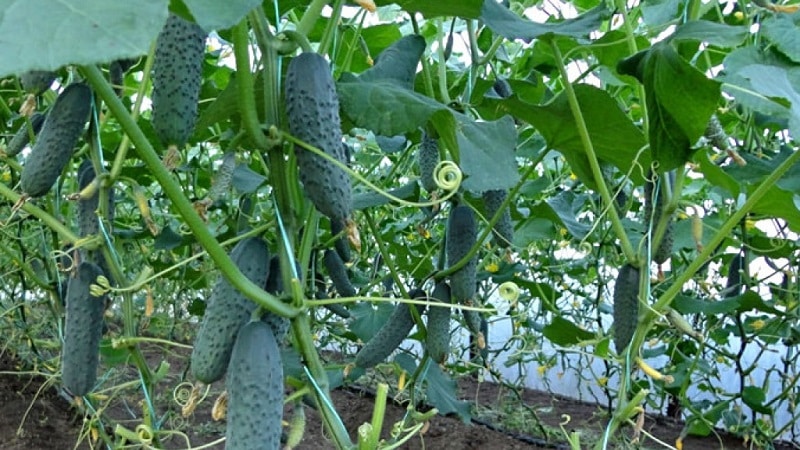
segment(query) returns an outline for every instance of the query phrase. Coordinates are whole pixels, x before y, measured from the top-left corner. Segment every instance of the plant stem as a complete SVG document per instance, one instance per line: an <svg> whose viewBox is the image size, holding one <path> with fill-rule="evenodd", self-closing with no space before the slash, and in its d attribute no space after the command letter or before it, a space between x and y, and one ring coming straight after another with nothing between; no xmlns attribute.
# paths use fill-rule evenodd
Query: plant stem
<svg viewBox="0 0 800 450"><path fill-rule="evenodd" d="M257 149L266 151L271 147L261 128L261 123L259 122L254 93L253 79L250 64L249 52L250 48L248 34L247 19L243 18L232 30L232 37L237 70L236 75L236 83L239 107L243 125L248 134L253 141Z"/></svg>
<svg viewBox="0 0 800 450"><path fill-rule="evenodd" d="M192 204L183 193L180 186L163 165L151 144L104 78L102 72L95 66L82 66L81 70L96 91L106 103L110 111L117 119L121 127L131 139L139 155L185 222L199 243L206 251L224 276L242 293L260 306L276 314L291 318L299 313L297 309L285 304L274 296L265 292L262 287L255 284L242 274L209 230L207 226L197 214Z"/></svg>
<svg viewBox="0 0 800 450"><path fill-rule="evenodd" d="M564 93L567 97L573 116L577 126L579 135L590 164L595 182L603 200L604 204L608 206L608 213L614 230L619 240L624 254L629 262L634 263L637 259L636 253L626 233L613 202L614 201L606 184L592 143L573 87L569 80L567 71L563 62L563 58L556 39L551 39L550 43L554 53L555 60L561 76L564 88Z"/></svg>
<svg viewBox="0 0 800 450"><path fill-rule="evenodd" d="M305 12L301 20L296 27L296 31L301 34L308 36L320 16L323 9L327 4L329 0L312 0Z"/></svg>
<svg viewBox="0 0 800 450"><path fill-rule="evenodd" d="M59 235L66 240L67 243L75 243L79 238L76 234L57 219L42 209L27 201L19 208L24 211L43 221L49 228L53 230ZM16 204L21 199L21 195L11 189L4 183L0 183L0 194Z"/></svg>

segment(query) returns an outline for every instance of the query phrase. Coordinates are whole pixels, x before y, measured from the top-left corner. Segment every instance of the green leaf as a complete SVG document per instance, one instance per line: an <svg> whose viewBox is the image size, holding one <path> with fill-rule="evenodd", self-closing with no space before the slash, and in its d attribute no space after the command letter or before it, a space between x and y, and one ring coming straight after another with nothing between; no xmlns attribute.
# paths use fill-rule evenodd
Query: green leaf
<svg viewBox="0 0 800 450"><path fill-rule="evenodd" d="M642 170L630 170L634 164L646 167L651 163L648 153L640 151L646 144L643 134L631 121L619 107L616 101L606 92L590 85L578 84L573 87L593 146L598 159L612 164L624 173L630 173L633 181L638 184L643 183ZM566 158L575 174L586 184L591 187L596 186L582 142L566 95L562 93L549 103L542 106L532 105L515 98L504 100L502 106L504 110L534 126L546 140L548 147L561 152Z"/></svg>
<svg viewBox="0 0 800 450"><path fill-rule="evenodd" d="M763 414L771 414L773 413L772 409L764 404L766 400L766 395L763 389L753 386L747 386L742 389L741 395L743 402L754 411Z"/></svg>
<svg viewBox="0 0 800 450"><path fill-rule="evenodd" d="M399 86L394 82L381 80L369 82L351 81L338 82L337 87L342 110L355 126L371 130L377 134L391 136L413 132L430 121L436 129L445 147L449 149L467 178L464 185L467 190L482 191L492 189L506 189L512 187L518 179L518 175L514 152L516 144L516 133L512 119L507 117L491 122L478 122L445 106L430 98Z"/></svg>
<svg viewBox="0 0 800 450"><path fill-rule="evenodd" d="M426 18L431 18L441 16L456 16L464 18L476 19L479 17L482 5L485 0L440 0L436 1L424 0L375 0L376 6L384 6L393 4L397 4L402 10L412 13L420 13Z"/></svg>
<svg viewBox="0 0 800 450"><path fill-rule="evenodd" d="M425 378L427 383L426 393L428 402L439 411L440 414L445 415L455 413L466 423L470 421L470 406L469 402L458 399L457 384L436 364L429 364L427 373Z"/></svg>
<svg viewBox="0 0 800 450"><path fill-rule="evenodd" d="M551 322L545 326L542 332L544 336L556 345L563 346L568 346L577 344L583 341L591 340L595 337L594 334L581 328L568 320L560 316L555 316Z"/></svg>
<svg viewBox="0 0 800 450"><path fill-rule="evenodd" d="M708 315L727 314L732 312L738 310L741 305L741 297L735 297L717 301L713 301L678 295L672 303L673 308L682 314L701 314Z"/></svg>
<svg viewBox="0 0 800 450"><path fill-rule="evenodd" d="M704 179L713 185L720 187L726 190L732 197L736 197L741 192L741 187L739 181L734 177L727 173L710 159L710 150L698 152L695 156L695 161L699 163L700 171L704 174Z"/></svg>
<svg viewBox="0 0 800 450"><path fill-rule="evenodd" d="M577 239L584 239L590 229L588 225L580 223L577 219L578 214L583 207L588 199L588 195L577 195L571 191L563 191L558 194L547 199L546 202L542 202L531 208L531 216L539 218L548 218L554 223L559 224L566 228L573 237Z"/></svg>
<svg viewBox="0 0 800 450"><path fill-rule="evenodd" d="M457 135L460 157L460 167L466 176L462 186L466 189L475 193L499 189L508 189L512 187L518 182L520 177L518 171L514 151L517 139L515 126L512 117L506 116L494 122L475 122L460 114L457 117L460 131Z"/></svg>
<svg viewBox="0 0 800 450"><path fill-rule="evenodd" d="M721 23L702 20L695 20L683 24L678 27L670 38L673 41L680 41L687 40L707 42L709 44L721 47L735 47L741 44L750 34L748 28L743 26L733 26Z"/></svg>
<svg viewBox="0 0 800 450"><path fill-rule="evenodd" d="M379 54L373 67L360 74L359 78L363 81L374 81L385 80L397 82L399 86L413 89L413 83L419 61L426 47L425 39L418 35L409 35L398 40Z"/></svg>
<svg viewBox="0 0 800 450"><path fill-rule="evenodd" d="M266 177L252 170L245 164L238 164L233 172L231 182L232 186L239 192L244 194L251 193L258 189L266 180Z"/></svg>
<svg viewBox="0 0 800 450"><path fill-rule="evenodd" d="M166 21L168 0L146 0L126 2L119 1L110 3L106 0L61 0L57 2L46 0L1 0L0 5L0 34L3 40L0 50L0 77L32 70L54 70L68 64L84 65L102 63L122 58L135 57L147 53L152 42Z"/></svg>
<svg viewBox="0 0 800 450"><path fill-rule="evenodd" d="M709 79L683 59L669 43L662 42L653 46L645 57L644 64L644 84L646 93L648 114L650 121L650 145L653 160L658 161L658 171L662 173L680 167L689 160L693 151L691 147L704 133L707 124L711 116L716 109L720 98L720 87L718 82Z"/></svg>
<svg viewBox="0 0 800 450"><path fill-rule="evenodd" d="M800 13L796 13L791 15L783 14L776 14L763 20L761 24L761 30L766 37L775 45L780 52L784 54L796 63L800 63Z"/></svg>
<svg viewBox="0 0 800 450"><path fill-rule="evenodd" d="M155 237L153 245L155 250L172 250L184 244L184 238L181 234L177 233L169 226L165 226L158 235Z"/></svg>
<svg viewBox="0 0 800 450"><path fill-rule="evenodd" d="M508 39L521 39L527 42L543 36L561 36L577 38L585 37L591 32L597 30L609 14L603 4L573 19L564 20L560 22L540 24L521 17L493 0L485 0L481 12L481 20L495 33Z"/></svg>
<svg viewBox="0 0 800 450"><path fill-rule="evenodd" d="M366 342L373 337L388 319L394 309L392 304L385 302L377 303L376 305L366 302L355 304L350 310L352 317L352 321L350 324L350 329L361 341Z"/></svg>
<svg viewBox="0 0 800 450"><path fill-rule="evenodd" d="M657 27L677 17L679 9L684 1L682 0L649 0L641 4L642 15L646 24L651 27Z"/></svg>
<svg viewBox="0 0 800 450"><path fill-rule="evenodd" d="M794 88L800 85L800 68L789 70L780 67L755 64L743 68L737 72L737 75L749 80L752 87L759 93L771 99L779 98L789 101L787 106L789 122L789 129L794 137L800 137L800 93Z"/></svg>
<svg viewBox="0 0 800 450"><path fill-rule="evenodd" d="M251 10L262 3L260 0L228 0L223 2L216 0L183 0L186 5L192 14L197 24L201 26L205 31L220 30L228 28L236 24Z"/></svg>
<svg viewBox="0 0 800 450"><path fill-rule="evenodd" d="M371 191L359 193L353 196L353 209L360 210L372 207L388 204L393 201L387 197L377 192ZM415 180L388 191L391 195L405 200L413 197L419 193L419 184Z"/></svg>

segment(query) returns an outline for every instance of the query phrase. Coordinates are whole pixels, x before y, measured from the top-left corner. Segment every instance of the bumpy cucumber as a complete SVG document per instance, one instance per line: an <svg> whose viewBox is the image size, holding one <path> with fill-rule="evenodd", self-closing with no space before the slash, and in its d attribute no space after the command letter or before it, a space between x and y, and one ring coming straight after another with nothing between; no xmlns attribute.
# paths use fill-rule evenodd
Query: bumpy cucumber
<svg viewBox="0 0 800 450"><path fill-rule="evenodd" d="M363 368L370 368L386 359L402 342L408 335L415 324L411 310L409 305L405 303L398 303L390 316L374 336L365 344L357 354L355 360L355 366ZM408 293L411 298L426 298L425 292L420 290L414 290ZM414 305L419 313L423 313L424 305Z"/></svg>
<svg viewBox="0 0 800 450"><path fill-rule="evenodd" d="M226 386L228 393L227 423L226 430L226 450L279 449L282 428L283 406L283 372L280 349L270 326L260 321L246 323L239 331L231 355Z"/></svg>
<svg viewBox="0 0 800 450"><path fill-rule="evenodd" d="M513 242L514 234L514 230L510 214L510 208L504 208L498 221L493 228L494 238L495 243L499 246L506 248ZM491 220L508 196L508 190L490 190L484 192L482 196L484 204L484 212L487 220Z"/></svg>
<svg viewBox="0 0 800 450"><path fill-rule="evenodd" d="M283 286L282 275L280 265L280 257L276 254L270 260L268 277L264 288L266 292L274 295L278 295L284 291ZM267 311L262 317L262 321L268 324L271 328L275 337L279 343L284 341L290 325L289 319Z"/></svg>
<svg viewBox="0 0 800 450"><path fill-rule="evenodd" d="M387 80L396 81L401 85L410 89L413 88L414 79L419 61L426 46L424 37L417 35L410 35L401 38L381 52L376 59L374 66L360 74L359 78L364 81L372 81Z"/></svg>
<svg viewBox="0 0 800 450"><path fill-rule="evenodd" d="M98 364L100 339L102 335L103 323L104 302L103 297L92 296L90 292L90 286L103 272L96 264L84 261L78 267L75 276L69 279L66 297L66 316L62 354L62 378L64 385L73 395L82 396L88 393L95 384Z"/></svg>
<svg viewBox="0 0 800 450"><path fill-rule="evenodd" d="M351 282L347 273L346 268L338 253L329 249L325 251L323 258L323 263L336 290L341 297L353 297L357 295L357 293Z"/></svg>
<svg viewBox="0 0 800 450"><path fill-rule="evenodd" d="M430 137L427 133L424 133L417 152L417 162L420 174L420 183L425 190L429 192L434 192L438 187L435 181L435 168L440 162L438 139Z"/></svg>
<svg viewBox="0 0 800 450"><path fill-rule="evenodd" d="M465 257L476 242L477 236L477 226L474 213L471 208L465 205L459 205L452 210L448 219L446 235L446 254L448 266L452 266ZM477 258L473 256L465 266L450 275L451 294L455 302L462 304L474 297L476 290Z"/></svg>
<svg viewBox="0 0 800 450"><path fill-rule="evenodd" d="M426 349L432 360L440 364L445 362L450 352L450 329L452 310L450 307L432 306L427 310L427 324ZM445 282L441 282L436 285L431 296L431 303L437 302L450 305L451 301L449 286Z"/></svg>
<svg viewBox="0 0 800 450"><path fill-rule="evenodd" d="M321 272L317 271L315 274L315 278L314 282L315 286L315 299L327 299L328 297L325 288L325 278ZM344 305L337 303L333 303L331 304L325 304L324 307L334 314L338 315L339 317L346 318L352 317L350 313Z"/></svg>
<svg viewBox="0 0 800 450"><path fill-rule="evenodd" d="M192 134L197 116L197 110L202 77L202 68L205 49L206 34L200 26L171 13L157 38L153 66L153 82L151 123L157 136L164 146L174 145L180 147L184 145Z"/></svg>
<svg viewBox="0 0 800 450"><path fill-rule="evenodd" d="M46 116L44 113L40 113L36 112L29 119L30 127L27 120L24 122L17 132L8 143L5 150L6 156L13 157L20 153L30 142L30 131L32 131L34 136L38 135L45 120Z"/></svg>
<svg viewBox="0 0 800 450"><path fill-rule="evenodd" d="M617 352L622 352L628 345L632 338L638 323L639 298L639 283L640 273L639 269L629 264L625 264L620 269L615 284L613 296L613 316L614 342Z"/></svg>
<svg viewBox="0 0 800 450"><path fill-rule="evenodd" d="M649 227L651 223L654 231L663 214L668 196L666 183L662 183L659 189L658 198L653 201L655 194L655 183L650 181L645 181L645 222ZM672 255L674 242L674 233L673 216L668 217L668 223L661 241L658 247L653 249L652 260L658 264L662 264ZM671 181L669 186L674 186L675 178L675 171L670 171L667 175ZM651 171L648 175L648 180L654 178Z"/></svg>
<svg viewBox="0 0 800 450"><path fill-rule="evenodd" d="M351 255L349 241L347 233L343 233L335 242L335 249L341 259L345 262L349 262L351 259ZM344 221L336 219L331 219L330 222L331 234L334 236L338 235L344 231L346 226Z"/></svg>
<svg viewBox="0 0 800 450"><path fill-rule="evenodd" d="M75 83L68 86L58 97L42 126L37 140L24 164L20 180L22 191L32 197L40 197L48 192L69 161L89 117L92 97L91 90L85 83Z"/></svg>
<svg viewBox="0 0 800 450"><path fill-rule="evenodd" d="M296 137L320 150L343 164L347 162L343 145L339 113L339 101L328 63L321 55L314 53L303 53L292 60L288 68L285 83L285 100L290 132ZM300 179L306 194L320 212L333 220L345 220L350 214L352 207L351 181L345 171L328 160L298 145L295 150Z"/></svg>
<svg viewBox="0 0 800 450"><path fill-rule="evenodd" d="M20 81L24 90L34 95L38 95L50 88L50 87L57 77L57 73L50 71L39 71L35 70L24 73L20 76Z"/></svg>
<svg viewBox="0 0 800 450"><path fill-rule="evenodd" d="M97 213L99 205L100 193L98 189L91 197L78 200L77 217L79 235L82 237L93 235L99 233L100 229L99 224L100 219ZM95 172L90 159L85 159L79 167L78 172L78 176L79 190L82 190L95 180ZM104 273L108 274L109 272L105 259L100 251L91 251L89 252L81 250L81 257L84 260L92 261L99 265ZM107 232L111 233L111 224L113 223L115 202L114 201L114 188L108 188L107 193L106 216Z"/></svg>
<svg viewBox="0 0 800 450"><path fill-rule="evenodd" d="M229 361L236 334L243 325L248 322L256 305L235 288L228 280L221 275L213 289L195 341L191 359L192 374L199 380L205 383L211 383L222 378ZM269 275L270 255L265 241L259 238L251 237L238 242L229 256L247 279L260 286L265 286Z"/></svg>
<svg viewBox="0 0 800 450"><path fill-rule="evenodd" d="M743 286L742 279L742 274L746 269L744 254L741 251L732 258L728 268L726 286L722 293L724 298L729 298L741 295Z"/></svg>

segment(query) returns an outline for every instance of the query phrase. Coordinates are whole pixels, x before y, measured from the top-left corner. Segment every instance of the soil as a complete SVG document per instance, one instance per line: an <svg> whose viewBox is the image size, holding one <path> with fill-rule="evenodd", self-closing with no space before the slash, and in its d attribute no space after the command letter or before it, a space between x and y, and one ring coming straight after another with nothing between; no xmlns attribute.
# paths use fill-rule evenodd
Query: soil
<svg viewBox="0 0 800 450"><path fill-rule="evenodd" d="M563 428L567 431L580 430L582 447L586 448L595 442L605 424L605 413L602 407L531 390L523 391L524 412L507 409L509 391L501 385L477 382L469 377L458 380L462 397L473 402L475 417L470 424L453 417L435 416L424 429L424 433L415 435L400 448L407 449L444 449L569 449L560 426L565 414L571 419ZM19 362L6 352L0 355L0 404L3 412L0 416L0 450L105 448L99 444L90 445L92 433L81 432L85 420L65 394L54 385L55 377L46 378L20 368ZM210 393L188 418L183 418L171 392L162 392L153 400L163 421L162 429L178 430L182 433L160 439L162 448L173 449L202 447L208 449L224 449L225 422L211 419L211 406L222 388L220 383L211 386ZM131 368L114 371L120 378L134 381L129 385L118 383L119 389L109 391L108 397L98 397L105 410L106 432L112 433L112 422L133 430L141 422L141 391L136 389L135 373ZM367 388L350 388L334 390L332 399L345 425L354 437L359 425L371 420L374 399ZM335 449L325 434L318 415L310 408L306 408L306 432L297 450ZM170 361L170 371L159 384L173 388L181 384L186 354L149 350L146 355L153 367L162 360ZM748 448L741 439L722 433L705 438L686 438L683 450L702 450ZM647 417L642 430L672 446L682 429L682 424L674 420L657 417ZM391 425L401 420L406 413L405 407L389 404L384 423L384 437L388 437ZM644 438L641 448L670 448L659 444L651 438ZM520 430L501 430L501 424L519 424ZM633 448L630 444L617 441L611 448ZM776 449L787 450L798 446L777 444ZM632 431L628 429L621 433L629 436Z"/></svg>

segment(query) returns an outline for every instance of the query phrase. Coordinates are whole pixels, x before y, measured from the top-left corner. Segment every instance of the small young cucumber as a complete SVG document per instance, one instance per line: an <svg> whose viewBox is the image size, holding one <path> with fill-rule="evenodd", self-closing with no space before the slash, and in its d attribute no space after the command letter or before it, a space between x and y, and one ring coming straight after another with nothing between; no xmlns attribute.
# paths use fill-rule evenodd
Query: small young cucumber
<svg viewBox="0 0 800 450"><path fill-rule="evenodd" d="M78 267L74 276L69 279L66 297L66 317L64 335L64 344L62 350L62 380L64 385L73 395L82 396L90 392L96 381L99 355L99 347L103 326L104 298L91 295L90 286L103 272L98 266L90 262L82 262Z"/></svg>
<svg viewBox="0 0 800 450"><path fill-rule="evenodd" d="M47 114L37 112L32 115L29 120L26 120L8 143L5 150L5 154L9 157L17 156L30 142L30 132L32 132L34 136L38 135L45 120Z"/></svg>
<svg viewBox="0 0 800 450"><path fill-rule="evenodd" d="M432 360L441 364L445 362L450 352L450 343L451 337L450 330L452 310L450 307L435 306L436 303L441 303L447 305L451 305L450 287L444 282L440 282L435 287L431 297L431 306L427 312L427 323L426 348Z"/></svg>
<svg viewBox="0 0 800 450"><path fill-rule="evenodd" d="M514 235L514 231L509 208L505 207L502 212L500 218L493 228L494 242L499 246L505 248L509 247L513 241ZM500 209L501 206L508 196L508 190L491 190L483 192L482 196L484 204L484 212L486 220L490 220Z"/></svg>
<svg viewBox="0 0 800 450"><path fill-rule="evenodd" d="M92 101L92 95L90 87L83 83L75 83L70 85L60 94L46 118L35 144L25 162L20 178L22 191L32 197L41 197L49 191L69 161L88 120Z"/></svg>
<svg viewBox="0 0 800 450"><path fill-rule="evenodd" d="M477 239L477 225L474 213L470 207L465 205L459 205L452 210L448 219L447 226L445 247L448 267L453 266L469 254ZM451 294L455 303L462 304L472 299L476 293L477 259L474 255L465 265L450 276L450 282Z"/></svg>
<svg viewBox="0 0 800 450"><path fill-rule="evenodd" d="M283 412L283 372L281 355L277 341L269 325L261 321L252 321L241 327L232 350L226 383L228 394L228 401L226 435L226 450L280 449Z"/></svg>
<svg viewBox="0 0 800 450"><path fill-rule="evenodd" d="M620 269L615 283L613 297L613 318L614 342L617 352L622 352L629 344L637 327L639 306L639 291L640 273L639 269L629 264L625 264Z"/></svg>
<svg viewBox="0 0 800 450"><path fill-rule="evenodd" d="M220 275L218 280L212 291L200 328L197 334L191 358L191 368L193 376L203 382L209 384L222 378L229 363L231 352L237 333L242 326L249 321L256 305L235 288L227 279ZM265 286L269 276L270 256L266 242L256 236L239 241L229 256L245 277L257 285Z"/></svg>
<svg viewBox="0 0 800 450"><path fill-rule="evenodd" d="M357 354L355 360L355 366L363 368L370 368L386 359L402 342L408 335L415 324L410 305L405 303L398 303L388 319L378 331L361 349ZM425 292L420 290L414 290L408 293L411 298L418 299L426 298ZM424 311L424 305L414 305L420 314Z"/></svg>
<svg viewBox="0 0 800 450"><path fill-rule="evenodd" d="M427 133L425 133L417 150L416 158L420 176L420 183L424 189L430 193L435 191L439 188L435 180L435 168L439 164L440 159L438 139L430 137Z"/></svg>
<svg viewBox="0 0 800 450"><path fill-rule="evenodd" d="M341 297L353 297L357 295L357 293L350 280L345 266L343 262L336 251L329 249L325 251L323 258L323 263L331 279L336 290Z"/></svg>

